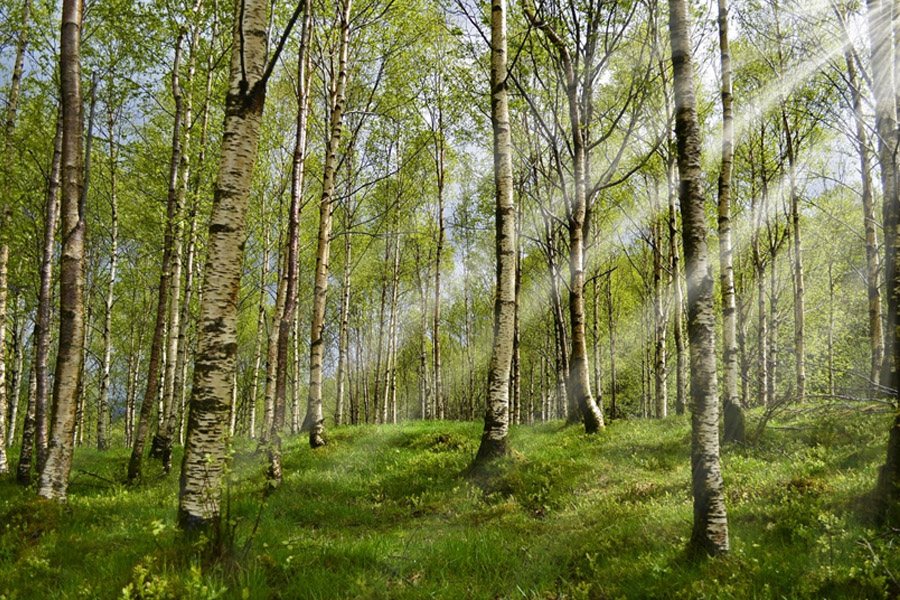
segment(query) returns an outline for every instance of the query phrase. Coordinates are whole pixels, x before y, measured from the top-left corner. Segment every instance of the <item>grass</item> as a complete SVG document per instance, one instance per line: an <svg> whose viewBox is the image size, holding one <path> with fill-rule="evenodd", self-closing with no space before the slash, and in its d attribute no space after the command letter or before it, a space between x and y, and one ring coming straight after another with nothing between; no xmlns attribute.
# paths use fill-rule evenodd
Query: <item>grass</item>
<svg viewBox="0 0 900 600"><path fill-rule="evenodd" d="M0 482L0 599L42 598L454 598L885 598L894 573L900 575L900 553L891 547L894 537L868 527L861 518L885 448L889 418L881 413L796 411L772 425L756 447L726 446L723 453L732 552L726 557L692 562L684 553L692 516L689 482L689 419L615 422L593 438L559 423L513 428L510 444L515 450L490 480L477 485L459 476L476 452L480 424L453 422L331 428L328 446L311 452L302 437L286 440L284 485L263 501L265 460L248 441L237 444L227 515L234 534L230 560L204 560L203 539L185 539L174 527L178 475L157 478L158 464L149 461L146 484L132 489L114 482L124 475L128 452L121 448L104 453L83 449L76 453L68 506L61 508L33 500L34 492L7 480Z"/></svg>

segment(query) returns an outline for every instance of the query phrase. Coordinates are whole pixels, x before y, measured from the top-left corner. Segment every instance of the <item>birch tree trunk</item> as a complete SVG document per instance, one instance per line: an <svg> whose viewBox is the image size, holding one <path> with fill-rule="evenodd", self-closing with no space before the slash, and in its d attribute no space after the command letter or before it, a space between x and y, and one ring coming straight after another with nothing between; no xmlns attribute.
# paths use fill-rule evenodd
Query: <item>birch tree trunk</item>
<svg viewBox="0 0 900 600"><path fill-rule="evenodd" d="M200 27L195 23L190 42L188 72L184 87L173 75L173 94L181 97L184 138L182 144L179 167L180 177L175 194L175 206L176 221L173 240L174 244L169 296L168 339L164 397L165 412L163 426L154 439L165 473L170 473L172 466L172 449L174 444L180 400L179 389L179 343L183 340L181 293L183 253L184 247L184 220L183 215L185 199L191 172L190 154L193 123L193 81L196 71L196 58L200 37ZM194 20L198 21L203 4L202 0L197 0L193 9ZM176 107L180 101L176 99Z"/></svg>
<svg viewBox="0 0 900 600"><path fill-rule="evenodd" d="M322 408L322 363L324 352L324 321L327 295L329 260L332 224L332 203L334 198L337 155L342 131L350 32L350 16L353 0L344 0L340 20L341 30L337 78L335 83L330 126L330 133L325 156L317 250L310 343L310 368L307 417L310 422L309 441L311 448L317 448L325 444Z"/></svg>
<svg viewBox="0 0 900 600"><path fill-rule="evenodd" d="M236 8L228 93L226 103L223 141L210 221L203 291L198 329L197 351L180 484L178 523L183 530L207 527L218 519L222 477L227 460L226 451L229 405L237 349L236 320L250 182L257 155L260 126L266 90L265 62L267 51L266 15L268 3L263 0L244 0Z"/></svg>
<svg viewBox="0 0 900 600"><path fill-rule="evenodd" d="M24 0L22 12L22 21L18 37L5 119L4 177L5 183L2 200L0 200L0 475L9 472L6 444L7 399L6 394L6 322L8 289L7 278L9 255L9 244L8 235L12 212L12 200L9 196L13 187L11 180L11 175L14 159L14 134L25 52L27 47L30 21L31 0ZM10 428L15 427L14 421Z"/></svg>
<svg viewBox="0 0 900 600"><path fill-rule="evenodd" d="M265 419L262 440L268 443L272 432L277 427L282 428L284 424L284 415L280 415L280 425L276 402L276 393L278 358L278 350L280 331L280 321L284 312L286 286L288 277L287 270L287 256L279 250L277 263L279 276L267 348L266 361L266 375L264 389ZM279 235L278 246L281 246L281 236Z"/></svg>
<svg viewBox="0 0 900 600"><path fill-rule="evenodd" d="M81 26L83 6L81 0L63 0L60 45L60 68L63 128L61 162L62 176L61 193L62 247L60 271L60 320L59 343L54 381L54 410L46 461L40 475L38 495L49 500L65 501L74 446L75 416L77 405L77 388L82 357L81 350L85 332L84 321L84 257L85 223L82 204L83 171L82 152Z"/></svg>
<svg viewBox="0 0 900 600"><path fill-rule="evenodd" d="M444 420L445 414L443 387L440 331L441 311L441 272L445 231L444 207L445 168L444 127L443 112L439 96L437 116L438 126L435 138L435 161L437 184L437 213L438 235L436 249L434 284L433 325L433 355L434 393L436 416L437 420Z"/></svg>
<svg viewBox="0 0 900 600"><path fill-rule="evenodd" d="M183 114L183 103L180 89L179 74L184 33L180 32L176 42L172 73L173 96L175 100L175 113L173 121L172 144L172 152L169 165L167 208L163 253L159 284L156 317L149 358L145 392L139 412L132 451L128 467L127 480L131 485L141 479L143 454L149 430L154 402L157 402L160 389L160 363L167 318L176 222L178 215L177 201L178 187L178 171L181 159L181 130Z"/></svg>
<svg viewBox="0 0 900 600"><path fill-rule="evenodd" d="M867 0L869 33L871 42L871 56L878 150L883 191L883 216L885 255L885 283L887 298L887 324L885 356L881 384L896 402L900 388L900 351L898 313L900 305L900 249L898 245L898 221L900 217L900 199L898 191L896 86L894 81L891 6L889 0ZM900 500L900 408L890 428L886 460L881 469L875 494L877 514L892 522L898 519Z"/></svg>
<svg viewBox="0 0 900 600"><path fill-rule="evenodd" d="M266 314L266 299L268 295L267 285L269 272L269 229L264 226L263 253L262 264L260 274L260 286L257 325L254 350L254 363L249 408L249 438L256 439L256 416L262 353L262 345L267 323ZM271 408L267 406L264 415L264 429L262 439L268 439L268 430L274 415L267 409ZM265 194L261 200L262 219L265 223L266 207Z"/></svg>
<svg viewBox="0 0 900 600"><path fill-rule="evenodd" d="M508 100L506 0L491 0L491 63L490 78L496 203L495 246L496 250L497 288L494 306L494 336L488 370L488 394L483 435L473 466L483 464L508 452L508 420L509 380L513 345L515 304L516 218L513 196L512 147Z"/></svg>
<svg viewBox="0 0 900 600"><path fill-rule="evenodd" d="M26 350L25 330L27 317L25 317L20 328L14 324L14 332L18 332L15 346L14 359L14 367L12 381L12 395L8 407L9 416L8 421L9 425L5 435L5 442L7 447L11 446L15 438L19 400L21 393L22 382L24 378L24 361ZM17 322L23 314L25 309L24 298L19 294L16 303Z"/></svg>
<svg viewBox="0 0 900 600"><path fill-rule="evenodd" d="M345 231L344 250L344 271L342 277L342 288L340 320L338 365L336 376L336 407L335 424L339 426L343 423L344 401L346 384L349 380L348 374L349 354L349 314L350 308L352 239L351 241L352 216L348 202L344 214L345 220L344 227Z"/></svg>
<svg viewBox="0 0 900 600"><path fill-rule="evenodd" d="M185 268L184 298L182 302L181 325L178 342L178 354L176 368L175 393L181 408L179 423L179 443L183 445L186 405L186 384L188 372L188 357L190 345L188 339L188 324L192 314L191 305L194 288L194 274L197 249L197 209L199 201L200 173L205 162L208 133L208 126L212 92L212 79L214 66L213 55L207 57L205 92L197 165L192 184L192 202L188 219L190 226L188 238L188 247ZM212 40L218 39L218 22L214 20L212 31Z"/></svg>
<svg viewBox="0 0 900 600"><path fill-rule="evenodd" d="M866 250L866 271L871 361L870 378L870 395L877 393L877 383L884 357L884 336L882 320L882 301L879 280L879 268L877 229L877 223L875 217L875 202L873 190L867 128L863 115L862 95L858 86L858 80L854 60L848 50L845 58L855 124L856 140L860 160L861 188Z"/></svg>
<svg viewBox="0 0 900 600"><path fill-rule="evenodd" d="M292 324L295 318L297 298L297 282L299 274L299 222L304 184L307 128L309 104L309 58L308 54L312 23L312 15L309 1L304 3L301 41L298 56L298 83L300 87L298 97L297 127L292 165L291 198L288 219L288 233L285 270L287 274L284 305L277 321L278 332L275 395L275 414L269 442L269 480L278 483L282 481L281 444L280 433L284 426L286 407L286 389L288 369L288 347Z"/></svg>
<svg viewBox="0 0 900 600"><path fill-rule="evenodd" d="M109 278L105 298L103 340L104 352L101 370L101 381L98 405L97 438L98 450L107 450L109 446L109 397L111 358L111 334L112 312L117 269L118 253L118 213L117 190L117 162L114 109L109 108L108 120L110 174L110 194L111 222L110 235Z"/></svg>
<svg viewBox="0 0 900 600"><path fill-rule="evenodd" d="M793 291L794 336L795 380L796 385L795 400L802 403L805 399L806 381L805 356L805 289L799 204L799 192L796 179L796 151L797 137L793 130L788 113L786 95L784 91L785 65L781 27L777 2L775 6L775 34L777 41L778 72L779 82L780 117L784 138L784 144L788 167L788 193L790 201L789 224L792 236L789 252Z"/></svg>
<svg viewBox="0 0 900 600"><path fill-rule="evenodd" d="M610 418L614 420L618 417L617 394L616 338L612 288L612 270L610 270L607 277L606 293L608 326L610 362Z"/></svg>
<svg viewBox="0 0 900 600"><path fill-rule="evenodd" d="M539 22L526 8L526 14L534 25L545 32L558 50L560 61L564 67L572 140L574 185L575 189L574 198L567 212L570 254L569 266L570 274L569 307L572 332L570 370L567 385L567 394L570 407L576 406L584 423L586 433L595 433L604 427L603 417L592 395L587 351L584 289L585 275L584 269L585 251L584 229L587 211L586 172L586 149L578 90L578 82L568 47L548 23Z"/></svg>
<svg viewBox="0 0 900 600"><path fill-rule="evenodd" d="M729 548L727 521L722 477L719 459L717 381L715 350L715 323L712 276L708 258L706 223L702 188L703 184L700 161L701 145L694 87L689 29L685 0L669 0L670 21L669 26L673 62L678 170L680 177L680 197L683 220L683 236L688 287L688 330L690 341L692 415L692 482L694 501L694 522L690 545L695 549L714 555L727 552Z"/></svg>
<svg viewBox="0 0 900 600"><path fill-rule="evenodd" d="M718 0L718 20L721 75L721 97L723 112L721 156L721 166L718 181L718 221L720 280L722 295L723 327L723 376L724 442L744 442L744 416L738 393L738 350L737 346L735 288L731 234L731 187L734 147L734 130L732 108L732 79L728 32L728 9L725 0Z"/></svg>
<svg viewBox="0 0 900 600"><path fill-rule="evenodd" d="M677 415L683 415L685 411L685 392L686 386L685 377L686 353L684 340L683 325L684 304L681 283L681 265L678 243L678 228L676 204L677 199L674 178L674 161L670 160L667 166L668 211L668 220L670 252L670 283L672 290L673 335L675 344L676 358L676 388L675 409Z"/></svg>
<svg viewBox="0 0 900 600"><path fill-rule="evenodd" d="M666 297L668 286L663 280L664 249L663 244L663 224L665 217L661 210L658 187L654 192L653 223L652 227L654 240L653 247L654 311L654 333L653 364L654 386L654 410L656 418L667 418L667 413L667 330L668 320L667 309L668 301Z"/></svg>
<svg viewBox="0 0 900 600"><path fill-rule="evenodd" d="M767 406L769 373L768 369L768 313L766 301L766 266L761 254L759 238L760 238L764 213L763 208L759 205L753 185L756 178L755 173L751 172L751 187L753 191L751 197L751 209L753 213L753 231L751 241L752 258L755 270L758 322L757 346L758 364L758 390L757 394L758 402L761 406ZM751 169L753 165L752 153L751 155Z"/></svg>
<svg viewBox="0 0 900 600"><path fill-rule="evenodd" d="M388 353L386 373L385 392L382 413L382 423L396 423L396 383L397 361L397 310L400 280L400 233L395 231L393 237L393 260L391 282L390 312L388 330ZM441 414L438 418L444 418Z"/></svg>
<svg viewBox="0 0 900 600"><path fill-rule="evenodd" d="M885 258L884 272L887 301L885 352L880 384L888 389L888 394L897 395L900 384L900 368L895 364L897 351L893 348L897 339L898 309L900 302L900 271L897 267L898 223L900 219L900 199L898 195L898 169L896 143L897 115L893 61L893 45L891 25L891 0L867 0L868 29L871 45L872 87L875 103L875 132L878 139L878 160L880 165L883 197L883 218ZM898 444L900 444L900 432L898 432ZM900 464L898 464L898 476L900 476Z"/></svg>

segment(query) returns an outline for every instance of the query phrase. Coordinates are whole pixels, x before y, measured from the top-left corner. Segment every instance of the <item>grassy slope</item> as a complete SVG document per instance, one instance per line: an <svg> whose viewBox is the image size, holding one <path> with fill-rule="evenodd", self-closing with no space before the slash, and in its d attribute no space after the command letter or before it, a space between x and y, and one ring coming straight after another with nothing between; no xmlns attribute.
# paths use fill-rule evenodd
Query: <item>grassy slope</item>
<svg viewBox="0 0 900 600"><path fill-rule="evenodd" d="M285 456L286 481L259 512L264 460L247 444L236 449L230 512L236 533L233 554L241 558L212 564L198 560L200 542L181 539L173 527L178 477L158 478L133 491L83 472L114 480L124 473L128 454L119 448L104 455L85 449L77 453L69 506L61 511L32 500L33 491L0 481L0 598L271 598L679 598L882 597L890 575L860 539L876 537L858 518L882 457L888 422L884 415L799 413L776 424L800 429L770 429L756 448L728 447L723 456L733 552L728 557L694 564L683 555L691 521L689 486L689 421L679 417L659 422L619 422L594 439L556 424L516 428L511 436L515 454L485 490L459 477L476 450L478 423L416 423L394 426L331 429L329 447L312 452L301 437L288 441ZM900 573L900 551L889 549L889 536L872 540L872 551L894 572ZM258 529L247 544L258 516Z"/></svg>

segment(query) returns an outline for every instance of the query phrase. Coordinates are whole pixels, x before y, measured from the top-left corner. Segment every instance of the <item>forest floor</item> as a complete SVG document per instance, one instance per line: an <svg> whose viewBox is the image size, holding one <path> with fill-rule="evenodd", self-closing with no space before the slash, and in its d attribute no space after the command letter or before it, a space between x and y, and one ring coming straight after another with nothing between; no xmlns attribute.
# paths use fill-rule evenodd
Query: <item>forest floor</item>
<svg viewBox="0 0 900 600"><path fill-rule="evenodd" d="M601 435L588 437L577 427L563 428L560 422L512 428L513 453L493 479L476 485L461 476L477 449L479 423L415 422L399 425L331 428L328 446L311 452L302 436L286 440L284 485L263 500L265 458L246 440L235 449L227 512L226 558L204 559L203 540L185 540L174 527L178 473L160 478L157 462L147 462L147 482L134 489L118 483L125 471L128 453L123 447L104 453L82 448L76 454L68 506L61 509L34 500L34 490L0 481L0 599L100 598L448 598L845 598L884 598L900 573L897 532L870 528L862 518L885 448L890 417L883 412L809 407L783 412L754 445L722 448L732 552L727 557L695 561L684 552L691 527L689 417L611 423ZM747 430L753 431L762 414L751 412Z"/></svg>

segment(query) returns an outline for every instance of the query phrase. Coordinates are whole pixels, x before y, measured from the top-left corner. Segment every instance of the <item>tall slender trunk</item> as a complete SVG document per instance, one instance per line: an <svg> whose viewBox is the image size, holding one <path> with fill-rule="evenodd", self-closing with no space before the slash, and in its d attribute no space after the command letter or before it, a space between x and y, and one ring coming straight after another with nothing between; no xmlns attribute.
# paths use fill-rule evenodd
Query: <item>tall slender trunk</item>
<svg viewBox="0 0 900 600"><path fill-rule="evenodd" d="M897 91L894 71L891 67L895 56L892 31L891 5L889 0L867 0L869 33L871 42L871 56L878 150L883 192L883 216L885 259L885 283L887 298L887 329L885 339L885 353L881 384L896 402L900 388L900 323L897 318L900 305L900 252L898 236L898 222L900 218L900 199L898 195L897 120ZM881 469L875 494L878 515L896 521L900 496L900 410L898 410L890 429L885 463Z"/></svg>
<svg viewBox="0 0 900 600"><path fill-rule="evenodd" d="M178 341L178 354L176 366L175 395L180 407L178 430L179 445L184 443L184 426L186 419L186 382L188 378L188 368L190 348L188 337L188 328L192 313L191 304L194 290L195 266L197 250L197 212L199 201L202 172L205 161L208 136L208 126L212 92L212 78L214 66L213 55L207 57L205 91L200 134L198 159L191 186L191 206L188 216L189 228L187 253L185 265L184 297L182 302L181 323ZM218 22L214 20L211 39L218 39Z"/></svg>
<svg viewBox="0 0 900 600"><path fill-rule="evenodd" d="M850 53L845 51L848 80L850 88L855 125L856 142L860 161L861 188L866 251L866 272L871 363L870 376L870 395L877 393L877 384L884 357L884 336L882 318L882 302L879 275L880 270L878 252L877 227L872 180L867 128L863 115L862 102L862 95L858 86L855 63Z"/></svg>
<svg viewBox="0 0 900 600"><path fill-rule="evenodd" d="M469 266L471 242L469 229L467 226L464 233L465 243L465 257L463 265L463 271L464 313L464 331L466 344L465 351L467 370L467 383L464 393L466 407L466 418L474 420L476 416L475 399L475 366L472 316L470 310L470 277Z"/></svg>
<svg viewBox="0 0 900 600"><path fill-rule="evenodd" d="M356 346L356 354L350 346L350 341L351 329L348 323L347 338L348 345L345 363L345 375L347 392L347 396L349 404L347 416L345 422L352 425L358 425L359 401L359 395L357 378L354 376L354 372L359 372L355 361L358 356L358 346Z"/></svg>
<svg viewBox="0 0 900 600"><path fill-rule="evenodd" d="M896 353L893 346L897 338L898 310L900 303L900 271L897 267L898 223L900 219L900 200L898 188L897 121L896 93L894 69L890 68L893 59L892 20L891 0L867 0L868 29L871 45L872 87L875 103L875 133L878 139L878 158L881 174L883 206L884 249L885 253L884 276L887 300L885 343L885 352L881 377L881 385L887 388L890 395L897 395L900 384L900 368L894 365ZM898 461L898 477L900 477L900 461ZM898 444L900 444L900 432L898 432Z"/></svg>
<svg viewBox="0 0 900 600"><path fill-rule="evenodd" d="M788 186L790 202L791 252L790 251L793 292L794 334L795 379L796 385L795 398L797 402L805 401L806 381L805 356L805 289L799 204L799 192L796 179L796 138L788 116L787 99L782 88L779 92L781 125L783 129L788 166ZM776 4L775 20L779 77L779 85L784 88L785 64L779 15Z"/></svg>
<svg viewBox="0 0 900 600"><path fill-rule="evenodd" d="M177 73L173 74L173 95L175 99L177 118L179 102L181 103L184 132L179 164L180 178L175 195L176 224L173 234L173 252L169 296L167 356L165 371L164 407L165 411L163 426L153 439L165 473L170 472L172 467L172 449L174 444L180 400L179 377L179 344L182 340L182 315L181 292L184 245L184 209L185 199L190 180L191 166L190 160L191 134L193 127L193 87L201 27L194 25L189 50L188 72L183 87ZM203 0L197 0L192 11L196 21L202 10Z"/></svg>
<svg viewBox="0 0 900 600"><path fill-rule="evenodd" d="M640 367L641 385L640 408L640 418L647 418L652 414L649 405L649 397L650 389L649 379L650 375L649 370L649 350L647 330L648 330L648 318L647 311L642 310L640 314L640 343L639 345L641 353Z"/></svg>
<svg viewBox="0 0 900 600"><path fill-rule="evenodd" d="M379 404L381 396L382 364L384 341L384 325L388 285L388 266L390 259L391 244L386 236L384 242L384 257L381 268L381 287L378 317L378 331L376 345L375 374L374 391L374 409L375 417L374 422L378 422L381 412ZM423 324L422 338L423 344L427 334L427 317L424 317Z"/></svg>
<svg viewBox="0 0 900 600"><path fill-rule="evenodd" d="M687 360L683 328L684 303L681 282L681 272L678 242L678 214L676 208L677 193L675 179L675 166L673 158L667 159L668 218L670 253L670 266L671 270L670 281L672 286L673 300L672 308L673 314L673 334L676 352L676 401L675 406L677 415L683 415L685 411L686 369Z"/></svg>
<svg viewBox="0 0 900 600"><path fill-rule="evenodd" d="M416 280L420 302L419 361L419 370L418 385L420 409L420 419L432 419L430 392L431 391L429 362L427 358L427 344L429 292L427 263L423 265L419 246L417 242L415 246L416 268Z"/></svg>
<svg viewBox="0 0 900 600"><path fill-rule="evenodd" d="M25 309L23 296L19 295L16 302L16 322L21 318L23 322L20 329L14 322L14 331L18 332L14 346L14 356L13 360L14 366L12 376L12 395L9 402L9 411L8 426L5 436L5 442L7 447L12 445L15 438L18 413L19 400L21 393L22 382L24 378L24 360L26 352L26 342L25 338L26 318L22 318Z"/></svg>
<svg viewBox="0 0 900 600"><path fill-rule="evenodd" d="M567 389L567 383L570 371L569 364L569 344L562 303L560 287L560 274L556 259L556 244L553 226L549 212L542 209L544 236L544 242L547 252L547 261L551 298L551 307L553 314L556 355L556 366L557 396L561 398L568 398Z"/></svg>
<svg viewBox="0 0 900 600"><path fill-rule="evenodd" d="M87 356L92 343L94 328L89 326L92 321L92 305L94 279L90 279L90 286L86 295L86 317L84 322L87 326L81 349L81 356L80 369L76 389L77 400L76 419L76 442L79 447L84 444L84 429L90 429L90 424L86 422L88 416L87 407L87 395L85 375ZM98 74L96 70L92 75L87 133L84 151L83 174L83 182L79 210L83 219L90 182L93 135L97 98ZM86 279L86 269L90 263L89 248L85 253L82 277Z"/></svg>
<svg viewBox="0 0 900 600"><path fill-rule="evenodd" d="M659 190L656 188L654 195L653 222L652 226L654 239L653 257L654 299L654 343L653 356L654 396L655 414L656 418L667 418L667 359L666 355L667 345L667 326L668 322L666 290L670 287L663 281L663 266L664 260L663 237L663 224L665 217L661 210L661 204L659 200Z"/></svg>
<svg viewBox="0 0 900 600"><path fill-rule="evenodd" d="M436 246L434 285L433 322L433 353L434 395L436 414L437 419L443 420L445 416L442 373L440 324L441 318L441 273L445 230L444 207L445 167L444 128L443 111L439 104L438 113L438 129L435 141L437 184L437 213L438 235Z"/></svg>
<svg viewBox="0 0 900 600"><path fill-rule="evenodd" d="M834 363L834 297L835 287L833 273L833 263L829 261L828 268L828 282L829 300L828 319L827 346L828 389L829 396L833 398L835 394L835 381L834 374L835 370Z"/></svg>
<svg viewBox="0 0 900 600"><path fill-rule="evenodd" d="M741 388L740 395L740 404L742 408L750 406L750 379L749 375L751 368L748 346L749 308L747 308L746 287L746 270L739 265L736 286L737 335L739 356Z"/></svg>
<svg viewBox="0 0 900 600"><path fill-rule="evenodd" d="M585 141L581 107L578 95L578 81L568 48L550 25L537 21L530 12L525 12L534 25L544 31L556 47L564 70L572 140L574 188L574 196L567 210L570 255L569 262L569 310L572 331L570 369L567 385L568 406L576 406L587 433L595 433L604 427L603 417L592 395L590 381L590 372L587 353L584 284L585 243L584 236L587 211L586 170L587 145Z"/></svg>
<svg viewBox="0 0 900 600"><path fill-rule="evenodd" d="M300 383L302 379L301 374L301 367L302 341L304 336L301 333L300 312L298 308L295 312L293 324L292 338L294 342L293 371L292 402L291 413L292 417L291 424L291 430L292 434L299 434L302 423L300 416Z"/></svg>
<svg viewBox="0 0 900 600"><path fill-rule="evenodd" d="M612 276L613 272L611 269L607 275L606 297L608 326L610 364L610 419L614 419L618 418L617 394L618 391L617 386L616 347L616 334L614 313L612 287Z"/></svg>
<svg viewBox="0 0 900 600"><path fill-rule="evenodd" d="M275 411L269 446L269 480L278 483L282 481L281 448L280 433L284 426L286 406L286 387L288 371L288 348L291 326L295 319L297 296L297 283L299 272L299 222L304 184L307 128L309 101L309 58L308 51L311 34L312 18L310 3L304 2L304 11L301 23L302 33L298 59L298 84L300 88L298 99L297 127L292 165L291 198L288 219L288 230L285 267L286 277L283 306L276 322L278 329L275 393L274 403Z"/></svg>
<svg viewBox="0 0 900 600"><path fill-rule="evenodd" d="M163 341L167 321L171 273L178 215L178 176L181 159L181 131L183 115L183 103L179 79L184 34L182 30L177 38L172 71L172 84L175 101L175 112L173 121L172 150L169 166L166 220L162 261L158 291L155 326L151 344L145 390L139 413L131 456L129 461L127 479L128 483L135 483L141 478L143 455L152 415L153 405L157 402L160 389L160 358L163 351Z"/></svg>
<svg viewBox="0 0 900 600"><path fill-rule="evenodd" d="M714 285L708 258L706 219L702 186L700 129L697 114L690 38L685 0L669 0L670 19L669 23L674 79L678 171L680 176L680 198L683 220L683 236L688 287L688 330L690 341L692 416L692 482L694 501L694 524L690 545L697 550L711 554L726 553L729 548L727 521L722 477L719 456L717 383L715 349L715 322L713 292Z"/></svg>
<svg viewBox="0 0 900 600"><path fill-rule="evenodd" d="M598 406L603 410L601 378L600 346L599 313L599 275L595 275L592 279L592 344L594 388L596 389ZM533 366L530 366L529 379L530 394L533 394ZM529 425L531 420L529 415Z"/></svg>
<svg viewBox="0 0 900 600"><path fill-rule="evenodd" d="M750 151L750 169L752 234L751 235L751 257L755 272L757 309L758 315L757 346L757 362L758 368L757 387L757 401L762 406L767 406L769 373L768 369L768 313L766 305L766 266L760 250L760 239L765 212L766 198L758 199L755 186L756 178L755 163L751 144Z"/></svg>
<svg viewBox="0 0 900 600"><path fill-rule="evenodd" d="M330 125L330 136L326 150L320 210L320 220L317 247L314 291L310 343L310 369L308 403L308 414L310 422L309 441L312 449L324 445L324 419L322 413L322 365L324 350L325 313L328 281L328 270L332 224L332 203L334 198L337 157L342 132L350 32L350 16L353 0L344 0L340 17L341 31L337 77L335 82Z"/></svg>
<svg viewBox="0 0 900 600"><path fill-rule="evenodd" d="M771 257L771 271L769 279L769 316L767 362L768 377L767 382L766 406L772 406L776 403L777 385L778 332L780 321L777 311L778 300L777 295L777 254L773 251Z"/></svg>
<svg viewBox="0 0 900 600"><path fill-rule="evenodd" d="M34 367L35 395L30 395L23 427L21 451L17 468L17 479L22 485L31 481L32 460L36 452L38 472L45 460L48 437L47 420L48 398L48 369L47 365L50 349L52 318L52 287L56 229L59 216L59 196L61 181L61 164L63 137L63 126L62 105L58 111L55 137L45 201L45 215L37 312L35 317L34 340Z"/></svg>
<svg viewBox="0 0 900 600"><path fill-rule="evenodd" d="M133 320L130 327L129 340L128 359L126 377L124 430L124 443L126 447L130 447L131 437L131 430L133 414L133 392L134 388L133 384L136 378L135 372L139 367L139 361L136 360L136 355L138 351L135 341L135 336L136 328Z"/></svg>
<svg viewBox="0 0 900 600"><path fill-rule="evenodd" d="M270 260L269 249L269 228L263 226L263 254L260 272L260 286L257 323L254 350L254 358L250 398L248 410L249 414L249 437L252 439L256 438L257 432L256 422L257 404L262 356L262 344L267 329L266 304L268 292L269 264ZM273 417L274 406L265 405L264 425L261 437L267 440ZM266 204L265 195L261 202L262 220L265 224Z"/></svg>
<svg viewBox="0 0 900 600"><path fill-rule="evenodd" d="M349 381L348 372L349 354L349 319L352 265L351 261L352 245L351 233L352 225L352 216L348 202L345 207L344 266L342 281L338 363L336 377L336 405L335 424L339 426L343 423L344 401L346 385Z"/></svg>
<svg viewBox="0 0 900 600"><path fill-rule="evenodd" d="M383 404L382 422L396 423L396 408L394 403L396 398L397 346L397 308L399 292L400 274L400 232L395 232L393 236L394 245L393 254L389 324L388 329L388 358L387 375L385 387L385 396Z"/></svg>
<svg viewBox="0 0 900 600"><path fill-rule="evenodd" d="M515 288L516 211L513 199L512 146L508 102L506 0L491 0L491 66L490 75L496 211L495 236L497 287L494 306L494 336L488 370L488 394L483 433L475 464L483 463L508 452L508 419L509 379L514 328Z"/></svg>
<svg viewBox="0 0 900 600"><path fill-rule="evenodd" d="M721 158L721 165L718 180L718 223L720 278L722 294L723 330L723 382L724 442L744 442L744 416L738 393L738 353L736 333L736 312L733 255L731 236L731 188L734 148L734 130L732 108L732 78L728 31L728 9L725 0L718 0L718 20L721 75L721 97L723 112Z"/></svg>
<svg viewBox="0 0 900 600"><path fill-rule="evenodd" d="M29 371L29 383L26 401L26 413L29 408L33 411L34 408L34 403L33 399L36 392L36 380L34 374L34 366L33 363ZM16 439L15 435L16 431L13 423L8 434L12 433L9 445ZM32 411L30 417L33 424L34 419L34 415ZM17 473L17 481L18 479L18 471ZM33 434L32 436L32 443L33 441ZM33 427L32 429L32 435L33 433Z"/></svg>
<svg viewBox="0 0 900 600"><path fill-rule="evenodd" d="M234 27L228 93L226 99L223 141L210 221L202 299L200 306L196 359L180 485L178 523L184 529L204 528L218 522L221 491L221 479L227 463L227 423L237 347L237 301L239 293L251 177L256 160L267 77L264 73L267 50L266 16L268 3L263 0L243 0L238 8ZM269 60L274 65L278 58L277 50Z"/></svg>
<svg viewBox="0 0 900 600"><path fill-rule="evenodd" d="M270 443L272 432L277 428L280 432L284 425L284 410L279 416L276 401L279 338L281 333L280 321L284 313L288 274L287 270L288 266L287 255L282 251L288 248L282 248L278 255L278 271L279 276L274 307L267 345L266 362L266 376L264 388L265 420L262 441ZM281 235L277 246L281 246Z"/></svg>
<svg viewBox="0 0 900 600"><path fill-rule="evenodd" d="M63 126L63 135L61 159L62 178L61 189L61 225L63 242L60 263L60 323L58 353L54 381L54 408L46 461L40 475L38 495L51 500L65 501L74 445L75 419L78 377L81 367L81 348L85 334L84 311L84 268L85 222L83 208L82 115L81 62L81 27L83 6L81 0L63 0L60 45L60 68Z"/></svg>
<svg viewBox="0 0 900 600"><path fill-rule="evenodd" d="M85 376L86 362L89 349L92 344L92 340L93 332L92 328L87 328L81 348L81 368L78 375L78 383L76 389L77 404L76 413L76 435L75 440L76 446L81 447L84 443L84 433L86 429L90 429L90 423L87 421L89 417L87 409L87 396ZM84 320L86 324L90 324L92 320L93 305L89 302L93 295L93 286L91 285L85 296L87 300ZM89 262L89 258L86 258L85 263Z"/></svg>
<svg viewBox="0 0 900 600"><path fill-rule="evenodd" d="M9 255L9 235L12 212L12 199L8 196L13 188L10 180L14 161L14 134L25 52L28 41L31 5L31 0L24 0L21 27L19 31L13 68L11 86L7 101L7 108L5 122L4 175L5 183L3 197L0 201L0 473L7 473L9 469L6 446L6 429L7 409L6 386L6 345L5 341L8 287L7 278Z"/></svg>
<svg viewBox="0 0 900 600"><path fill-rule="evenodd" d="M118 255L118 212L117 189L117 162L114 109L109 107L108 115L109 152L110 168L110 199L111 217L109 265L109 277L105 298L103 340L104 352L101 370L101 381L98 405L97 438L98 450L107 450L109 446L109 418L110 412L109 397L112 340L111 335L112 311L116 279Z"/></svg>

